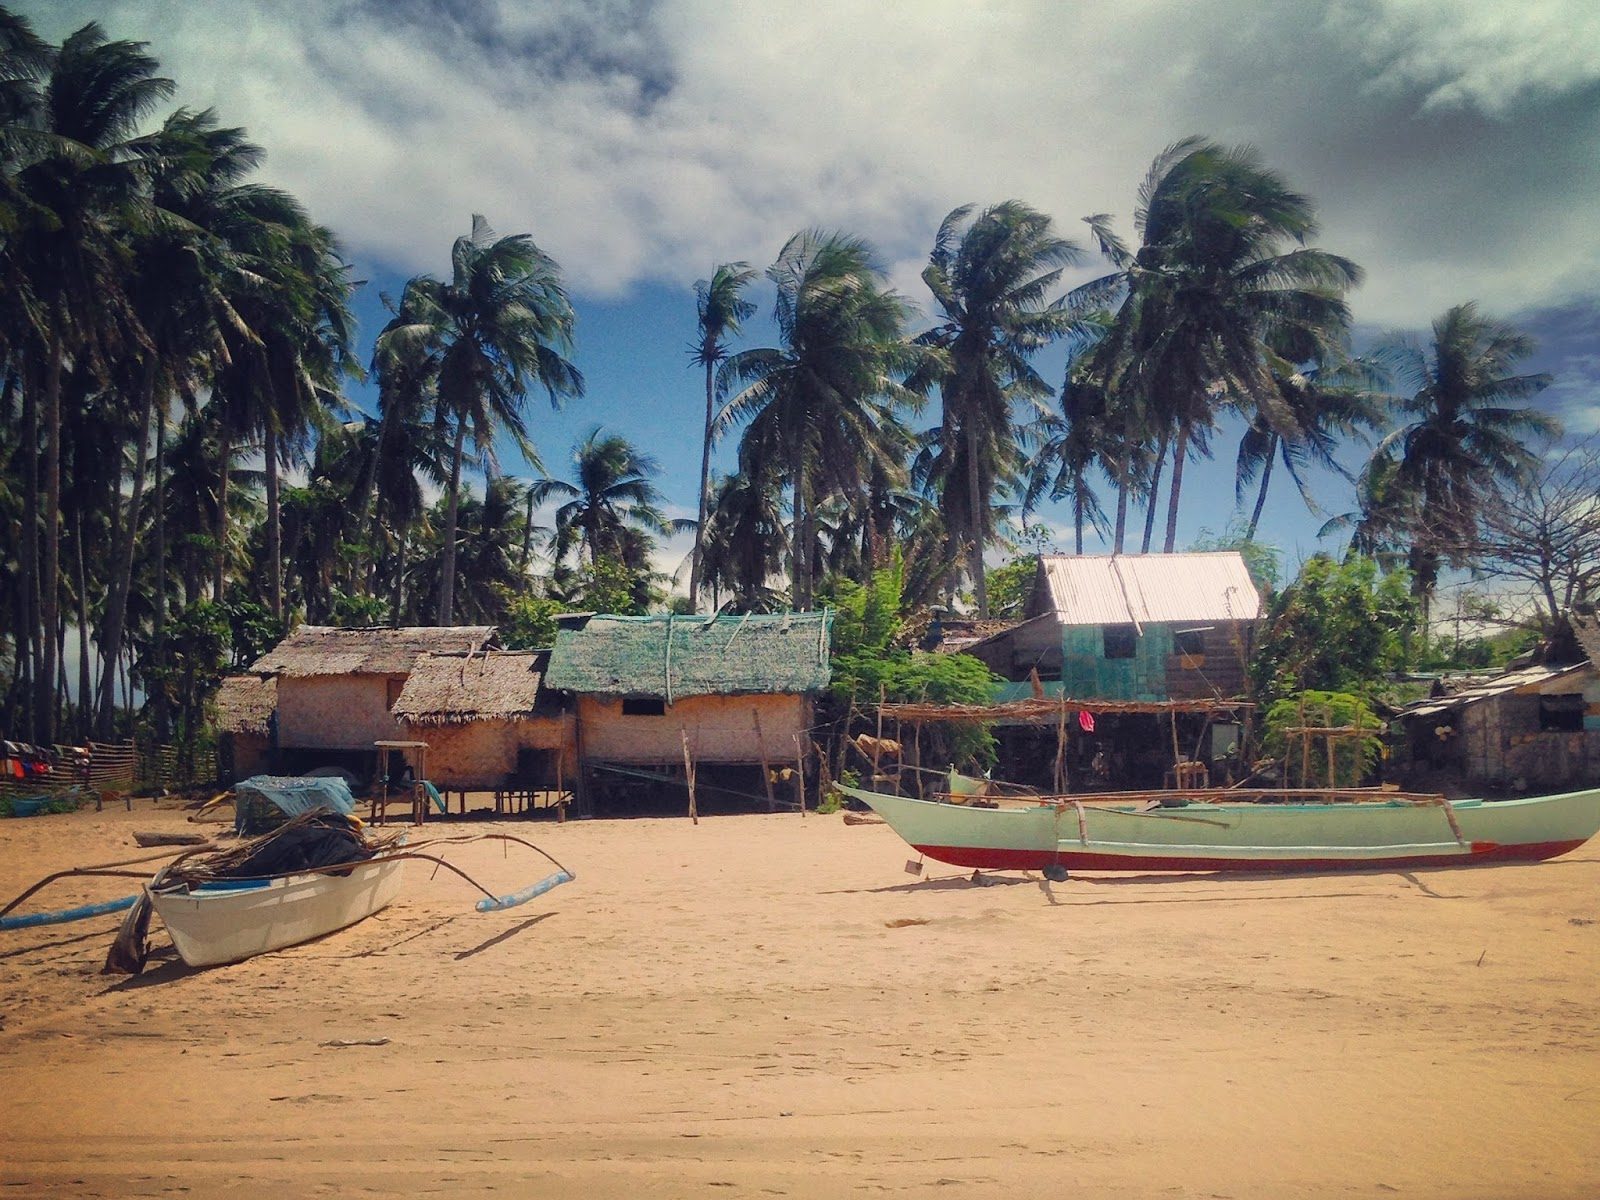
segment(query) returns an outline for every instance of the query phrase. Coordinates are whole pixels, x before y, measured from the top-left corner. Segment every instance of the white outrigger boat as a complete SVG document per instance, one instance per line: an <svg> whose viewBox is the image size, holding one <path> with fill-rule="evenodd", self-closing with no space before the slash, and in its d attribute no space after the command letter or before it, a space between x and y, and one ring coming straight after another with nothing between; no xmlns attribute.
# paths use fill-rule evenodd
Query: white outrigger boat
<svg viewBox="0 0 1600 1200"><path fill-rule="evenodd" d="M1039 870L1059 878L1067 871L1272 871L1449 866L1549 859L1576 849L1600 831L1600 789L1501 801L1374 792L1355 800L1329 800L1329 792L1229 792L1219 789L1165 794L1158 804L1119 801L1115 794L1007 799L999 808L972 804L973 787L956 777L949 800L925 800L846 787L840 790L874 809L908 844L925 856L956 866L984 869Z"/></svg>
<svg viewBox="0 0 1600 1200"><path fill-rule="evenodd" d="M474 905L480 913L516 908L575 876L533 842L508 834L491 833L435 838L408 845L404 836L372 836L344 814L319 809L303 812L267 834L227 846L212 841L179 854L151 876L135 865L163 855L63 870L47 876L0 909L0 931L50 925L128 910L107 959L106 971L139 974L148 956L147 935L152 914L160 916L182 961L193 968L223 965L309 941L346 928L382 910L398 897L407 861L421 860L460 876L484 895ZM433 850L482 839L522 845L547 859L555 871L514 893L497 895ZM148 880L137 894L58 911L11 915L31 896L60 879L86 876L132 877Z"/></svg>
<svg viewBox="0 0 1600 1200"><path fill-rule="evenodd" d="M248 880L216 880L191 887L180 884L151 887L149 897L182 961L192 967L221 965L306 942L347 927L386 908L400 892L406 858L376 858L349 866L344 873L307 873Z"/></svg>

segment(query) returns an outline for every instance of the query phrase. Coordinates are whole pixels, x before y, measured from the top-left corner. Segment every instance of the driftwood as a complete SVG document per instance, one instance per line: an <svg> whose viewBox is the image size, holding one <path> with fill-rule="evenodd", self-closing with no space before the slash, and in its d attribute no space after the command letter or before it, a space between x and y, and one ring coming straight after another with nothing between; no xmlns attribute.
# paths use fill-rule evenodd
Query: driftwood
<svg viewBox="0 0 1600 1200"><path fill-rule="evenodd" d="M139 847L176 846L187 846L202 845L210 839L204 834L145 831L135 831L132 836Z"/></svg>
<svg viewBox="0 0 1600 1200"><path fill-rule="evenodd" d="M842 815L844 824L851 825L885 824L884 819L874 814L860 813L850 810L845 810Z"/></svg>

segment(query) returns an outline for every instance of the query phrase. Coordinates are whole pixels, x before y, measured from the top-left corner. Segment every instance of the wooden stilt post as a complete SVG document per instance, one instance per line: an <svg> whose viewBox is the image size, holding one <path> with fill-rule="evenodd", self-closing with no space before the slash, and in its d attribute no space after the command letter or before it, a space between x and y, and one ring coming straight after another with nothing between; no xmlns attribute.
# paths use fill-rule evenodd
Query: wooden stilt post
<svg viewBox="0 0 1600 1200"><path fill-rule="evenodd" d="M1303 696L1299 704L1299 722L1301 729L1301 738L1302 746L1300 787L1309 787L1310 751L1311 736L1309 732L1305 711L1305 704Z"/></svg>
<svg viewBox="0 0 1600 1200"><path fill-rule="evenodd" d="M886 685L880 683L880 692L876 717L876 731L872 759L872 780L869 786L869 790L876 790L879 786L880 765L883 728L883 716L882 709L886 696Z"/></svg>
<svg viewBox="0 0 1600 1200"><path fill-rule="evenodd" d="M913 722L912 746L913 750L913 780L916 790L917 799L924 798L920 737L921 722Z"/></svg>
<svg viewBox="0 0 1600 1200"><path fill-rule="evenodd" d="M901 780L903 772L900 768L906 764L906 751L903 736L903 727L897 716L895 723L895 742L900 747L896 770L893 780L893 794L901 795Z"/></svg>
<svg viewBox="0 0 1600 1200"><path fill-rule="evenodd" d="M564 782L564 745L557 747L557 797L556 804L558 815L558 822L564 822L567 803Z"/></svg>
<svg viewBox="0 0 1600 1200"><path fill-rule="evenodd" d="M761 760L762 774L769 812L776 812L776 802L772 774L772 769L765 745L763 732L758 709L752 709L758 752Z"/></svg>
<svg viewBox="0 0 1600 1200"><path fill-rule="evenodd" d="M1054 764L1053 793L1059 795L1065 794L1066 788L1064 767L1067 724L1067 715L1066 696L1063 691L1057 728L1058 742Z"/></svg>
<svg viewBox="0 0 1600 1200"><path fill-rule="evenodd" d="M1337 787L1336 771L1336 748L1338 740L1337 736L1331 733L1326 734L1327 760L1327 784L1330 790ZM1325 706L1323 723L1324 727L1331 730L1333 723L1331 706Z"/></svg>
<svg viewBox="0 0 1600 1200"><path fill-rule="evenodd" d="M796 774L795 778L796 796L802 819L806 814L804 764L804 750L799 734L794 735L796 754Z"/></svg>
<svg viewBox="0 0 1600 1200"><path fill-rule="evenodd" d="M695 780L695 765L691 756L688 737L685 727L680 726L689 803L688 813L694 824L698 824L697 804Z"/></svg>

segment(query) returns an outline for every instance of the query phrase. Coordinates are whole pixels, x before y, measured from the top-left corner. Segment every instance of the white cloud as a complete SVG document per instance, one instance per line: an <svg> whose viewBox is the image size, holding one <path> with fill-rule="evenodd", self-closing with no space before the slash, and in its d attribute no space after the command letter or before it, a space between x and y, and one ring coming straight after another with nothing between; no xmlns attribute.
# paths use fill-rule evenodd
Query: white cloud
<svg viewBox="0 0 1600 1200"><path fill-rule="evenodd" d="M51 37L94 15L115 35L146 38L190 104L211 104L269 148L268 175L297 193L355 254L407 271L444 269L448 245L480 211L503 233L531 231L588 297L618 296L642 279L688 284L718 260L767 261L794 230L812 224L858 231L876 243L900 287L926 303L915 274L940 217L958 203L1018 197L1052 213L1076 237L1081 214L1111 210L1126 229L1136 186L1156 150L1191 131L1252 143L1323 207L1323 245L1358 259L1370 272L1356 311L1368 323L1416 325L1463 298L1503 313L1593 290L1600 281L1600 225L1590 217L1600 174L1595 84L1600 78L1600 13L1590 0L1539 0L1510 9L1495 0L1343 0L1319 23L1297 7L1138 1L1100 8L1027 3L977 6L946 0L864 6L849 0L727 5L703 0L443 6L421 3L111 3L79 2L44 7L34 17Z"/></svg>

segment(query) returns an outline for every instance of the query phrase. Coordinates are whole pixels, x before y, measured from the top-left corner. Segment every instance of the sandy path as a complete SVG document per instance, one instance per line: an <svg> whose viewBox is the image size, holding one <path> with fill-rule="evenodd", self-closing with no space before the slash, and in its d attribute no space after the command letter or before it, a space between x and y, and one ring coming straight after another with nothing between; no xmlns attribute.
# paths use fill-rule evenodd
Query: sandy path
<svg viewBox="0 0 1600 1200"><path fill-rule="evenodd" d="M984 888L935 863L922 881L901 872L907 851L888 829L796 815L518 825L576 871L579 880L511 913L476 915L464 884L415 869L399 904L341 935L227 968L192 973L167 958L133 982L97 975L116 918L0 936L0 1194L24 1196L484 1195L618 1197L902 1194L1143 1197L1592 1197L1600 1194L1600 845L1547 864L1398 874L1228 879L1201 876L1081 877L1057 886L1009 875ZM130 853L132 828L184 828L181 815L141 810L0 822L0 895L55 867ZM507 890L544 872L480 845L458 860ZM384 1047L327 1048L321 1042L388 1036ZM117 895L110 881L81 885L81 897Z"/></svg>

